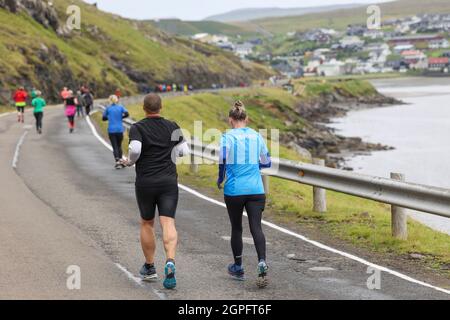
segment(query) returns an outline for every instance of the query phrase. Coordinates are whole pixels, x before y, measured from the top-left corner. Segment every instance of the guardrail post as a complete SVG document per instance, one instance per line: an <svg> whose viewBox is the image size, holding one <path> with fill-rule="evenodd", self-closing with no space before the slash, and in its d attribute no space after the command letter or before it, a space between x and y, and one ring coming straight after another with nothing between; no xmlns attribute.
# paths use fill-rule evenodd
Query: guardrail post
<svg viewBox="0 0 450 320"><path fill-rule="evenodd" d="M192 145L190 159L190 171L193 173L198 173L198 164L196 160L195 153L195 151L197 151L195 142Z"/></svg>
<svg viewBox="0 0 450 320"><path fill-rule="evenodd" d="M269 194L270 186L270 176L266 175L262 175L262 179L264 187L265 193L267 195Z"/></svg>
<svg viewBox="0 0 450 320"><path fill-rule="evenodd" d="M320 213L324 213L327 211L326 194L326 190L321 188L315 187L313 187L313 198L314 206L313 211L316 212ZM325 166L325 160L321 159L315 159L317 158L313 159L313 163L314 165Z"/></svg>
<svg viewBox="0 0 450 320"><path fill-rule="evenodd" d="M392 205L391 207L392 231L392 236L398 239L403 240L407 240L408 235L407 228L407 216L406 209L404 208ZM391 179L401 181L405 181L405 175L397 173L391 173Z"/></svg>

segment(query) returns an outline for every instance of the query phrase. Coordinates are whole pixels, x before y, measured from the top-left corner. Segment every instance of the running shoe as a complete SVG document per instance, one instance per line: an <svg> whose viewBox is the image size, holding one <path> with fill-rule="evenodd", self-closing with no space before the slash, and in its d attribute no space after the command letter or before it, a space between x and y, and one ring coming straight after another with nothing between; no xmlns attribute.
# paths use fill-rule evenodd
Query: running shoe
<svg viewBox="0 0 450 320"><path fill-rule="evenodd" d="M235 279L241 281L245 280L245 276L244 278L245 273L243 267L235 264L232 264L228 266L228 273Z"/></svg>
<svg viewBox="0 0 450 320"><path fill-rule="evenodd" d="M265 261L262 260L258 265L258 273L257 286L262 289L262 288L266 288L268 285L268 276L267 278L268 267Z"/></svg>
<svg viewBox="0 0 450 320"><path fill-rule="evenodd" d="M175 265L174 263L169 261L166 265L165 268L165 278L163 284L163 286L167 289L174 289L176 286L176 279L175 274L176 270Z"/></svg>
<svg viewBox="0 0 450 320"><path fill-rule="evenodd" d="M119 161L117 161L115 165L115 169L120 170L118 169L123 169L124 168L121 162Z"/></svg>
<svg viewBox="0 0 450 320"><path fill-rule="evenodd" d="M140 271L140 274L144 282L145 281L152 281L157 280L158 276L156 272L154 265L152 265L144 264Z"/></svg>

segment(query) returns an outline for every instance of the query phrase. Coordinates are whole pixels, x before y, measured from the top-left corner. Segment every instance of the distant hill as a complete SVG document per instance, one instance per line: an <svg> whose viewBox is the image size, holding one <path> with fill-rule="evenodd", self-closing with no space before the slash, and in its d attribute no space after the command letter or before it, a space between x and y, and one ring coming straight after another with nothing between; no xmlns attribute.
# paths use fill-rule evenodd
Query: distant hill
<svg viewBox="0 0 450 320"><path fill-rule="evenodd" d="M271 17L275 17L298 16L311 13L315 13L331 11L341 9L346 9L350 8L361 7L363 4L347 4L343 5L337 5L321 6L298 8L279 8L275 7L271 8L250 8L235 10L225 13L208 17L203 20L209 21L226 22L247 21Z"/></svg>
<svg viewBox="0 0 450 320"><path fill-rule="evenodd" d="M238 26L223 23L215 21L185 21L177 19L162 19L155 21L153 20L149 22L156 27L170 34L180 35L187 36L191 36L200 33L218 34L222 34L230 36L243 35L247 35L255 33L244 29Z"/></svg>
<svg viewBox="0 0 450 320"><path fill-rule="evenodd" d="M253 20L244 22L237 22L233 24L249 31L253 30L258 31L264 30L267 32L278 34L293 31L303 31L309 29L321 27L343 30L350 24L364 23L367 21L366 4L362 7L352 8L341 8L325 13L319 12L280 18L279 17ZM450 13L450 0L399 0L380 4L383 19L388 19L402 17L424 13Z"/></svg>

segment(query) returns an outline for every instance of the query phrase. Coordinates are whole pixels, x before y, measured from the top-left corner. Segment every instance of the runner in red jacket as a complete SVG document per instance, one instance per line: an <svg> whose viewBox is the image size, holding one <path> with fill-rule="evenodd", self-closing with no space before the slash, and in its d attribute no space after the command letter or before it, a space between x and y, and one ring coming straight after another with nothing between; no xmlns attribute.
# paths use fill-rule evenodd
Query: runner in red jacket
<svg viewBox="0 0 450 320"><path fill-rule="evenodd" d="M18 122L20 122L24 123L24 114L25 108L27 104L28 93L25 91L24 87L19 87L19 89L14 93L13 98L18 114Z"/></svg>

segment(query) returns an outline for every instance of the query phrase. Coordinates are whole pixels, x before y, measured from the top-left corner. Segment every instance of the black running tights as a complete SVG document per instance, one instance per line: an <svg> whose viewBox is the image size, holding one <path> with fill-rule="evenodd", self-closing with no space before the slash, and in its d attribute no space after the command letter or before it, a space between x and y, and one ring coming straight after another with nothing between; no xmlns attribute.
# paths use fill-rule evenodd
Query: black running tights
<svg viewBox="0 0 450 320"><path fill-rule="evenodd" d="M262 214L265 208L266 199L266 195L248 195L244 196L225 196L225 201L228 211L232 229L231 241L231 245L236 265L242 265L243 241L243 231L242 220L244 208L247 211L250 229L256 249L258 257L258 261L262 260L266 260L266 240L262 228Z"/></svg>

